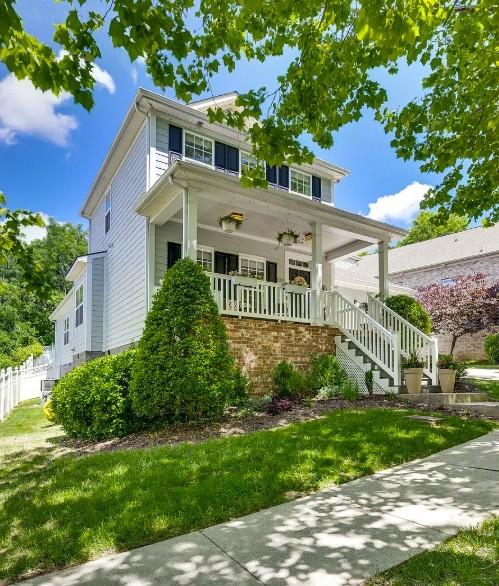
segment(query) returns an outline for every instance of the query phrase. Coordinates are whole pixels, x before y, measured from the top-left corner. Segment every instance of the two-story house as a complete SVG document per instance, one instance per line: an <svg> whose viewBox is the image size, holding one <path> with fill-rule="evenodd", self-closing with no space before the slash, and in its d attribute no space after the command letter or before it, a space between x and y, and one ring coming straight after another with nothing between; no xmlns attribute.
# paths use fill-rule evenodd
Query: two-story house
<svg viewBox="0 0 499 586"><path fill-rule="evenodd" d="M399 384L399 350L395 334L370 318L335 290L334 262L375 244L379 245L379 290L386 295L388 284L387 249L390 240L405 234L401 229L334 207L334 186L348 174L346 170L317 158L310 165L273 167L265 165L268 189L242 187L240 175L258 164L245 134L224 125L209 122L206 110L215 103L221 107L234 108L237 92L185 105L140 88L128 112L80 211L89 222L89 254L76 259L67 276L75 285L52 314L56 332L56 359L53 377L58 378L76 364L101 354L119 352L140 339L145 319L164 272L181 257L189 257L202 266L210 277L213 293L228 329L231 347L238 361L259 385L266 385L274 361L287 358L305 366L312 352L333 352L340 333L355 344L392 384ZM233 214L243 222L238 231L223 231L218 218ZM285 246L278 244L277 234L291 229L296 236ZM299 276L303 286L289 283Z"/></svg>

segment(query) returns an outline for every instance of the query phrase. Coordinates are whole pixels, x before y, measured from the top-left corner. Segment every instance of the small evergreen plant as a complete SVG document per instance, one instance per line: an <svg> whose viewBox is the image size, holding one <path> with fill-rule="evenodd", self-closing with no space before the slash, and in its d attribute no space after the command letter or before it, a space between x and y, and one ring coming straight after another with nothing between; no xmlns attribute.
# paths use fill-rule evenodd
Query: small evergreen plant
<svg viewBox="0 0 499 586"><path fill-rule="evenodd" d="M132 375L131 390L133 409L139 418L151 421L179 421L205 419L221 415L226 407L240 401L247 391L247 382L235 366L233 359L230 355L225 326L218 313L218 309L211 292L209 279L199 265L187 258L179 261L166 272L160 289L155 296L153 305L146 319L144 332L137 349L137 357Z"/></svg>

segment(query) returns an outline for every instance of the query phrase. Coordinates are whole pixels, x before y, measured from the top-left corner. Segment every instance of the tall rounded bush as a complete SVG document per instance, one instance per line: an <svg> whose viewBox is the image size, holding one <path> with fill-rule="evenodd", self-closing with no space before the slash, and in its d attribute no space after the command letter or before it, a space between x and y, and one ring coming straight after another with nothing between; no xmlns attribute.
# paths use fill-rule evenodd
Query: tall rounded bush
<svg viewBox="0 0 499 586"><path fill-rule="evenodd" d="M485 337L484 348L486 355L488 359L491 363L495 364L499 363L499 333L491 334Z"/></svg>
<svg viewBox="0 0 499 586"><path fill-rule="evenodd" d="M409 295L401 294L387 297L385 300L385 304L407 321L426 334L431 334L431 320L429 315L424 308L421 303Z"/></svg>
<svg viewBox="0 0 499 586"><path fill-rule="evenodd" d="M136 362L133 371L131 386L133 406L137 416L148 420L165 421L201 419L220 415L228 404L234 403L245 390L245 381L236 368L229 351L225 326L218 313L218 309L211 292L209 279L200 266L189 259L182 259L166 272L161 287L155 296L152 308L147 316L143 335L138 345Z"/></svg>
<svg viewBox="0 0 499 586"><path fill-rule="evenodd" d="M55 386L50 400L56 422L61 424L68 436L86 439L100 440L107 438L123 436L137 428L138 424L132 412L129 388L132 367L135 356L135 350L129 350L122 353L98 358L77 367L64 376Z"/></svg>

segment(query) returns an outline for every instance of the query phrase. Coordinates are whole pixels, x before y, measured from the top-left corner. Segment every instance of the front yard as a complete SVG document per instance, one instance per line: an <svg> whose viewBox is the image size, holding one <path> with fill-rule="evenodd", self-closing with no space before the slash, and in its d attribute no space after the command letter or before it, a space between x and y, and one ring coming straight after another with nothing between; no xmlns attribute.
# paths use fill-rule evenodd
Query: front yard
<svg viewBox="0 0 499 586"><path fill-rule="evenodd" d="M293 499L331 484L337 484L465 442L494 428L493 422L448 417L436 428L405 417L413 411L393 408L345 409L332 412L320 419L240 436L209 440L202 443L125 450L81 456L61 452L59 428L43 421L40 409L24 404L0 428L0 578L13 579L34 572L47 571L192 531ZM12 439L21 432L26 434L24 443L12 448ZM40 440L28 442L29 433Z"/></svg>

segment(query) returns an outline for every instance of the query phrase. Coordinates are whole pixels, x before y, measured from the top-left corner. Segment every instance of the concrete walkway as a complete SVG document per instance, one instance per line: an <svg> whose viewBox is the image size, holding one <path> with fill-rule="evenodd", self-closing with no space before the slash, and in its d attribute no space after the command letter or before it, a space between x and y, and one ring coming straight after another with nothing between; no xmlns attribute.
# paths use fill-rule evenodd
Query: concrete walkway
<svg viewBox="0 0 499 586"><path fill-rule="evenodd" d="M187 535L120 554L113 555L63 571L29 580L24 584L61 586L84 585L100 586L111 585L150 586L154 585L265 584L328 586L360 584L367 578L443 541L460 529L480 522L493 513L499 513L499 430L438 454L336 487L226 523Z"/></svg>
<svg viewBox="0 0 499 586"><path fill-rule="evenodd" d="M499 381L499 368L468 368L466 376L468 378L474 378L488 380L494 380Z"/></svg>

